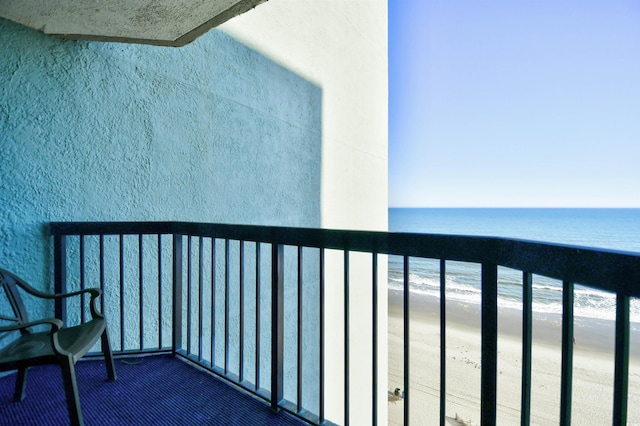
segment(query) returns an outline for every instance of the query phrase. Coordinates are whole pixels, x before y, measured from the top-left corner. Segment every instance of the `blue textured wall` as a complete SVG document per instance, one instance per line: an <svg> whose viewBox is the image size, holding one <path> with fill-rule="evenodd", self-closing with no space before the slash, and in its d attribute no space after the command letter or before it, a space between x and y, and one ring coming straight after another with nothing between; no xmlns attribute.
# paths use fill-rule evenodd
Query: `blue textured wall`
<svg viewBox="0 0 640 426"><path fill-rule="evenodd" d="M63 41L0 19L0 267L9 269L41 289L52 291L52 248L46 224L51 221L192 221L320 227L322 91L316 86L217 30L210 32L188 46L178 49L146 46ZM115 286L105 286L106 314L113 326L110 331L115 349L120 348L118 327L120 303L135 322L137 300L131 291L137 287L136 267L126 263L125 300L120 301ZM149 294L145 303L148 319L158 317L153 307L158 295ZM30 304L36 318L52 312L52 306ZM96 266L88 261L87 286L97 283ZM78 278L76 268L69 274L69 289L77 288ZM137 347L136 334L130 332L124 345ZM77 252L70 253L70 262L77 266ZM95 249L95 240L87 241L88 253ZM287 313L288 321L295 320L294 311ZM287 369L288 384L295 370ZM107 265L107 276L117 264ZM315 357L312 343L307 350ZM269 359L262 359L266 371Z"/></svg>
<svg viewBox="0 0 640 426"><path fill-rule="evenodd" d="M320 88L248 48L218 30L210 32L188 46L179 49L133 45L62 41L0 18L0 266L12 270L41 289L52 289L50 244L45 225L50 221L174 220L320 227L321 113L322 93Z"/></svg>

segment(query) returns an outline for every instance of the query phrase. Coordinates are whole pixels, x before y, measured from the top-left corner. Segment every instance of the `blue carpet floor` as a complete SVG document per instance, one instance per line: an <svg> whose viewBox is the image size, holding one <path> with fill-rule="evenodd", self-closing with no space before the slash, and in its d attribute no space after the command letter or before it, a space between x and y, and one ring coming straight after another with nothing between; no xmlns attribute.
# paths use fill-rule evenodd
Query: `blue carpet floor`
<svg viewBox="0 0 640 426"><path fill-rule="evenodd" d="M106 382L106 373L103 361L82 361L77 364L76 372L85 425L246 425L272 425L297 426L307 424L283 411L274 415L265 403L232 387L220 380L181 361L168 356L148 357L116 360L117 382ZM17 403L12 401L15 374L0 378L0 425L68 425L68 417L59 366L43 366L30 369L27 382L26 396L23 402Z"/></svg>

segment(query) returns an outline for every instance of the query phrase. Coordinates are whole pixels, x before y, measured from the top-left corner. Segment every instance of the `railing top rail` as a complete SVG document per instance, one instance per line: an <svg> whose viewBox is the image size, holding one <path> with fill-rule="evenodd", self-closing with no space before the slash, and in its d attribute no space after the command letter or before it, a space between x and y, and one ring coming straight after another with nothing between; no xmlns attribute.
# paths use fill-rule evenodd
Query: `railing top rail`
<svg viewBox="0 0 640 426"><path fill-rule="evenodd" d="M163 222L50 222L49 227L51 236L58 235L101 235L156 234L169 234L173 233L172 229L174 222L165 221Z"/></svg>
<svg viewBox="0 0 640 426"><path fill-rule="evenodd" d="M50 227L51 235L173 234L199 236L319 248L355 251L480 263L489 263L591 286L604 290L640 297L640 253L635 253L506 238L433 234L394 233L382 232L243 225L179 222L51 222Z"/></svg>

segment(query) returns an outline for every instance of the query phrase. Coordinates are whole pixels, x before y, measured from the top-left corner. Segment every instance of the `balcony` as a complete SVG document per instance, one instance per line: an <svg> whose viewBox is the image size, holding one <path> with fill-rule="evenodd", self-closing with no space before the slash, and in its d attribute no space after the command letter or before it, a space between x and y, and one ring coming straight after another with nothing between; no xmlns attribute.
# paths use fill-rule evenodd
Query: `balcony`
<svg viewBox="0 0 640 426"><path fill-rule="evenodd" d="M447 410L454 391L447 387L448 372L446 276L451 261L479 264L480 296L480 387L478 391L481 424L497 424L500 403L497 392L500 356L498 349L498 268L520 271L522 289L521 396L518 416L523 425L531 423L532 396L532 276L543 276L562 281L560 393L558 423L571 425L574 336L574 285L579 284L616 294L615 344L615 368L611 387L613 424L627 424L629 379L630 299L640 296L640 255L500 238L309 229L170 222L122 223L51 223L55 290L61 292L98 285L103 289L102 310L108 317L112 344L125 372L140 360L142 366L162 361L169 369L193 366L204 393L211 387L211 405L233 405L237 423L241 423L246 400L275 424L292 424L296 421L318 424L338 424L387 423L378 413L387 400L386 378L379 377L380 360L389 354L381 352L379 305L388 303L379 296L386 293L386 267L390 256L401 263L403 292L399 293L402 323L401 356L401 423L408 425L422 407L412 378L412 296L409 290L412 267L425 258L439 265L440 295L438 310L439 370L431 373L440 380L435 398L440 409L426 414L436 423L444 424L456 414ZM55 305L56 315L72 324L83 320L87 313L75 305ZM352 341L366 334L370 358L362 359ZM368 292L372 306L363 308L353 294ZM327 356L329 342L340 346L340 359ZM145 371L135 380L153 386L154 375ZM356 287L355 273L366 275L366 288ZM367 380L360 380L354 373L355 368L371 371ZM327 299L328 289L339 289L340 301ZM340 407L329 410L328 397L337 395ZM190 414L202 410L202 404L191 400ZM365 412L354 400L363 396L368 402ZM97 409L98 423L111 414ZM232 395L231 402L218 401L220 395ZM157 398L173 401L173 391ZM122 374L117 386L128 386ZM231 385L219 391L220 380ZM194 380L185 372L184 385ZM166 367L150 369L157 375ZM79 383L85 380L79 368Z"/></svg>
<svg viewBox="0 0 640 426"><path fill-rule="evenodd" d="M104 365L101 360L81 361L77 366L78 385L86 425L243 425L275 425L297 426L309 424L285 412L274 413L261 401L170 355L157 355L144 357L120 357L116 362L118 380L112 383L105 380ZM14 380L12 376L0 378L0 424L29 426L48 425L63 425L69 423L59 366L46 366L32 368L28 381L26 398L20 403L12 403Z"/></svg>

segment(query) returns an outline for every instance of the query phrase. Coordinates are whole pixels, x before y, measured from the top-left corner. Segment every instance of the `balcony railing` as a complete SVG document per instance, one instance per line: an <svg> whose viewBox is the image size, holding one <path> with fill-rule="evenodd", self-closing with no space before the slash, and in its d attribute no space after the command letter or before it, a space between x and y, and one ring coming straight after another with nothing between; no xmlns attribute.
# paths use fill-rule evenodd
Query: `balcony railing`
<svg viewBox="0 0 640 426"><path fill-rule="evenodd" d="M532 276L536 274L563 281L560 424L571 423L573 307L574 282L616 294L615 353L613 424L626 424L630 333L630 298L640 296L640 255L635 254L500 238L330 230L174 222L54 223L49 226L54 242L55 291L64 291L99 284L104 292L102 309L107 314L115 353L172 352L267 400L273 410L284 409L315 424L331 421L345 425L362 414L350 411L354 392L351 388L353 353L350 336L354 317L364 315L370 327L371 417L373 425L378 423L379 396L378 359L388 354L379 352L378 308L382 255L400 255L403 264L404 344L404 424L409 424L411 395L410 376L410 257L440 260L440 424L445 424L446 384L446 350L445 269L447 260L481 264L481 424L495 424L497 408L498 266L522 271L522 367L521 424L529 424L531 401L532 309ZM341 385L344 419L325 418L326 373L325 344L328 333L326 313L326 256L337 251L344 272L340 278L343 346ZM350 259L354 252L369 253L371 309L352 309L356 302L350 299ZM55 306L57 314L71 322L82 320L85 313L62 305Z"/></svg>

